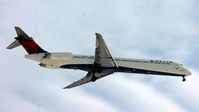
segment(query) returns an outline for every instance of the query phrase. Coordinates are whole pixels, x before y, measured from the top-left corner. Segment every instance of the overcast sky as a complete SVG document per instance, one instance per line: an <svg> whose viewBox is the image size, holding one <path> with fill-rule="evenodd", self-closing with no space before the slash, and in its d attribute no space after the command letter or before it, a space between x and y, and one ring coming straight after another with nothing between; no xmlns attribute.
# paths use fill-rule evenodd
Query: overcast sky
<svg viewBox="0 0 199 112"><path fill-rule="evenodd" d="M0 67L1 71L0 76L0 111L3 112L99 112L192 112L199 112L199 91L198 87L199 83L199 61L198 57L199 51L199 17L198 13L199 2L195 0L97 0L17 0L0 0L0 37L1 41L0 48ZM192 71L192 75L188 77L186 82L182 82L182 77L147 76L138 74L131 74L117 73L92 83L68 90L64 90L61 88L79 79L84 76L87 72L63 69L56 70L41 68L38 63L24 58L25 51L21 47L11 50L4 49L17 37L13 26L19 26L29 35L33 37L41 47L48 51L59 52L72 52L76 54L83 54L94 55L95 43L95 31L102 34L111 52L114 57L124 57L169 60L179 62Z"/></svg>

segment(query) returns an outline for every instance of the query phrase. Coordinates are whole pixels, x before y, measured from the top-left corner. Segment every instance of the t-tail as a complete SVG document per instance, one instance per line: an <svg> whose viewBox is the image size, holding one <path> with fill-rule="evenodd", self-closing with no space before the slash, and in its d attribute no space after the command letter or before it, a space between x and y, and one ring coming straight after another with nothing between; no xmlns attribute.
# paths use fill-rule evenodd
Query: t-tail
<svg viewBox="0 0 199 112"><path fill-rule="evenodd" d="M18 36L19 37L15 37L16 40L7 47L7 49L12 49L21 45L22 45L25 50L26 50L28 54L43 53L47 53L47 51L43 50L33 39L33 38L28 36L21 28L17 27L15 27L16 32Z"/></svg>

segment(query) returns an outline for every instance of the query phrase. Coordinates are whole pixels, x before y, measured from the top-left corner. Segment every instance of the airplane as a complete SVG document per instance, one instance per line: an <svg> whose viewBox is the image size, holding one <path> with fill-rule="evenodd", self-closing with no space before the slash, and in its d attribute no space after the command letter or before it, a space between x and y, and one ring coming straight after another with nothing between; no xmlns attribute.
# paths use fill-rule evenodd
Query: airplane
<svg viewBox="0 0 199 112"><path fill-rule="evenodd" d="M182 82L183 81L186 81L185 77L191 75L192 73L181 64L171 61L154 60L140 59L124 58L120 58L112 57L112 56L101 34L100 33L96 33L96 41L95 56L81 55L74 54L69 52L64 53L56 52L49 52L43 49L34 41L32 37L30 37L19 27L15 26L16 34L17 32L17 37L15 37L15 41L8 46L7 49L12 49L17 47L21 45L26 50L28 54L25 55L25 58L33 60L39 62L41 67L47 68L58 69L76 69L80 70L87 71L87 73L84 77L79 80L72 83L63 88L63 89L67 89L82 85L90 82L94 82L99 79L114 73L117 72L129 73L146 74L154 75L173 76L179 76L183 78Z"/></svg>

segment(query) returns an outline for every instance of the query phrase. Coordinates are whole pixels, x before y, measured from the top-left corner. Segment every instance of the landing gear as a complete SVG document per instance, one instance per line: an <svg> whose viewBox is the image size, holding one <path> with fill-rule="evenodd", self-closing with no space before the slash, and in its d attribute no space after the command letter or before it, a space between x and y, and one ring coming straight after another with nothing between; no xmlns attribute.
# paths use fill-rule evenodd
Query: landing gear
<svg viewBox="0 0 199 112"><path fill-rule="evenodd" d="M98 77L97 76L96 78L95 73L101 73L102 71L101 64L97 63L94 63L92 67L92 72L91 70L92 74L91 72L92 77L91 75L91 81L94 82L98 79L100 78Z"/></svg>
<svg viewBox="0 0 199 112"><path fill-rule="evenodd" d="M183 76L183 80L181 81L185 82L186 80L185 76Z"/></svg>
<svg viewBox="0 0 199 112"><path fill-rule="evenodd" d="M95 75L95 72L93 72L91 78L92 76L91 81L94 82L98 79L97 78Z"/></svg>
<svg viewBox="0 0 199 112"><path fill-rule="evenodd" d="M93 82L95 82L97 79L97 77L93 76L91 80Z"/></svg>

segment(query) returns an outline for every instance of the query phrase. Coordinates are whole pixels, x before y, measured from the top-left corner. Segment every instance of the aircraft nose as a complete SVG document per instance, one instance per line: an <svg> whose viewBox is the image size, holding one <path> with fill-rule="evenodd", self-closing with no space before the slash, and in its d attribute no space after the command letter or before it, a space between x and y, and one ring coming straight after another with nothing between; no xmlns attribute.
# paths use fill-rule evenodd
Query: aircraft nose
<svg viewBox="0 0 199 112"><path fill-rule="evenodd" d="M186 68L186 76L190 76L192 73L188 70Z"/></svg>

